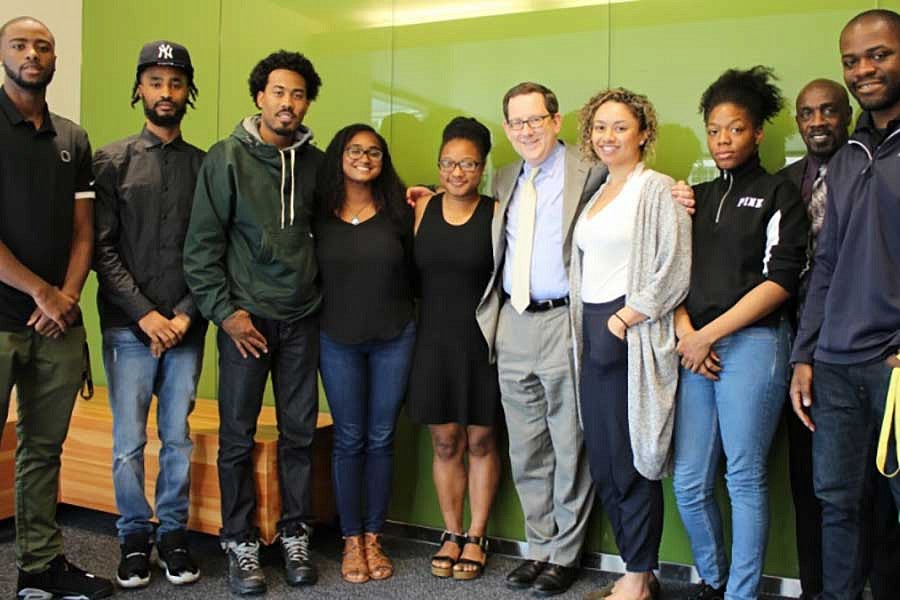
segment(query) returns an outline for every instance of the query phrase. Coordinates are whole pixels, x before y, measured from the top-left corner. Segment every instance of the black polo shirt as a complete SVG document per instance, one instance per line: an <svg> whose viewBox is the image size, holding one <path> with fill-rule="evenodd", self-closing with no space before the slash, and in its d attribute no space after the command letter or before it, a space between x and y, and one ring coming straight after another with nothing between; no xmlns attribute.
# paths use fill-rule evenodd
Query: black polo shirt
<svg viewBox="0 0 900 600"><path fill-rule="evenodd" d="M0 86L0 239L24 266L52 285L59 286L63 284L68 265L72 240L75 199L94 199L91 165L91 151L86 131L69 120L49 112L45 104L43 123L39 129L24 118ZM30 296L0 282L0 331L20 331L26 329L26 322L36 306Z"/></svg>

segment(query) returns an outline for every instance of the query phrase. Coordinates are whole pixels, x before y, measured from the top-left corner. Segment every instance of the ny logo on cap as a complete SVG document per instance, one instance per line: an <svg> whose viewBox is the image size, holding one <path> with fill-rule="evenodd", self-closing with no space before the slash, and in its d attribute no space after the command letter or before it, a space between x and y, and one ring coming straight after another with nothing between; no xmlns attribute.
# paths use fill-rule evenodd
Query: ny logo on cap
<svg viewBox="0 0 900 600"><path fill-rule="evenodd" d="M173 47L168 44L160 44L158 47L158 59L173 59Z"/></svg>

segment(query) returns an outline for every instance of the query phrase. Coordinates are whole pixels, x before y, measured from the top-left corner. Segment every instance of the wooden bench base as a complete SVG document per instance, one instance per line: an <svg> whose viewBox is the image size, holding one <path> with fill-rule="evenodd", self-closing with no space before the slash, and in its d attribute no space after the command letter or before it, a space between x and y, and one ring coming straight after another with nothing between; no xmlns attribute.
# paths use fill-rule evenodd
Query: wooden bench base
<svg viewBox="0 0 900 600"><path fill-rule="evenodd" d="M15 515L15 503L14 470L16 441L15 420L15 407L11 405L7 422L2 424L2 431L0 439L0 519L11 517Z"/></svg>
<svg viewBox="0 0 900 600"><path fill-rule="evenodd" d="M117 513L112 480L112 418L106 388L97 387L92 401L77 400L63 452L59 501L111 513ZM218 446L218 406L214 400L198 399L189 420L194 447L191 459L191 490L188 528L217 536L221 526L219 483L216 462ZM253 459L257 500L256 521L263 541L269 543L274 539L281 509L277 468L277 433L274 407L264 406L259 417ZM313 512L321 522L334 519L335 509L331 479L332 420L329 413L319 413L312 460ZM11 417L0 446L0 518L9 502L9 516L13 514L13 469L15 438L14 426L15 408L11 406ZM151 507L154 503L160 444L156 431L156 400L151 405L147 429L148 439L145 451L145 492ZM5 485L7 475L11 485Z"/></svg>

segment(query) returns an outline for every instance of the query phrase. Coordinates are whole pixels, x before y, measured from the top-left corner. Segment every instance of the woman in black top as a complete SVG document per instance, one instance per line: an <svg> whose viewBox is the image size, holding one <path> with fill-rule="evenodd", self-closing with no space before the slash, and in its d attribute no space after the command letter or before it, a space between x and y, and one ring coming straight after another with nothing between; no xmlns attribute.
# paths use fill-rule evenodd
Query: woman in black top
<svg viewBox="0 0 900 600"><path fill-rule="evenodd" d="M790 182L767 173L760 164L758 153L764 123L779 112L784 102L768 68L756 67L747 71L728 70L704 92L700 105L706 122L707 146L722 174L715 180L695 186L697 209L693 223L693 254L690 289L686 301L676 312L676 332L682 367L676 408L674 488L678 506L690 539L696 566L703 580L692 599L757 599L768 533L767 458L786 394L789 332L783 304L796 290L804 263L809 223L798 191ZM713 492L722 453L726 459L726 480L732 507L732 540L731 565L727 563L720 515Z"/></svg>
<svg viewBox="0 0 900 600"><path fill-rule="evenodd" d="M342 577L349 582L361 583L371 579L384 579L393 575L393 565L381 549L379 538L385 521L391 486L394 429L406 387L415 336L413 316L412 211L405 203L404 187L394 169L385 140L368 125L356 124L340 130L328 146L317 186L320 210L315 229L317 254L323 293L320 341L320 371L334 423L332 468L338 514L345 543Z"/></svg>
<svg viewBox="0 0 900 600"><path fill-rule="evenodd" d="M441 547L431 562L433 575L471 580L481 574L485 561L487 520L499 480L500 462L493 429L499 410L500 395L496 367L489 362L488 347L475 318L475 310L489 280L493 264L491 245L491 224L495 204L492 198L477 193L491 143L489 130L475 119L456 117L444 129L438 163L441 186L447 191L416 203L415 256L421 287L420 319L408 399L411 418L430 427L434 450L433 475L445 527ZM468 487L472 519L466 536L463 532L463 509ZM468 452L468 474L464 459Z"/></svg>

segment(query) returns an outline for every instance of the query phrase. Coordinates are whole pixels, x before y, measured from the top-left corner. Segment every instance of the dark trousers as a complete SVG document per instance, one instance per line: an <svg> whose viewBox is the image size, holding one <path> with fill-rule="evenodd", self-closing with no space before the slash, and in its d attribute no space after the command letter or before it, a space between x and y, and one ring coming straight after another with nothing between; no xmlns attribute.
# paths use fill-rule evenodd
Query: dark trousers
<svg viewBox="0 0 900 600"><path fill-rule="evenodd" d="M788 402L785 413L789 444L789 461L791 489L796 516L795 525L799 573L803 594L801 598L814 598L823 590L822 557L822 511L813 486L812 451L812 434L794 414ZM897 509L894 504L888 480L880 476L872 464L869 481L875 491L864 493L863 515L868 518L865 527L865 539L870 539L872 543L863 543L862 573L869 572L869 582L874 600L892 600L900 586L900 527Z"/></svg>
<svg viewBox="0 0 900 600"><path fill-rule="evenodd" d="M280 529L286 529L311 520L311 448L318 415L318 388L316 376L319 352L318 317L309 317L289 322L265 319L253 316L253 324L267 340L268 352L258 358L241 356L230 337L221 328L218 332L217 343L219 354L219 433L218 470L220 483L222 522L221 537L224 541L257 537L252 521L256 507L254 472L251 458L258 417L268 376L271 371L275 403L278 433L277 451L281 507Z"/></svg>
<svg viewBox="0 0 900 600"><path fill-rule="evenodd" d="M663 525L663 499L661 482L648 480L635 470L628 422L627 345L608 331L607 322L612 313L624 306L624 298L601 304L584 304L583 335L583 350L581 359L580 400L585 443L592 477L606 513L610 521L619 550L628 572L646 572L658 567L658 557Z"/></svg>
<svg viewBox="0 0 900 600"><path fill-rule="evenodd" d="M876 442L882 419L891 369L882 362L859 365L838 365L816 362L814 366L814 400L811 415L817 427L813 440L813 473L815 492L822 505L823 600L856 598L861 592L865 582L871 537L866 534L870 503L865 500L874 494L873 468ZM895 505L900 501L900 479L894 478L889 483ZM895 460L889 460L889 467L895 467ZM894 455L893 443L888 456Z"/></svg>

